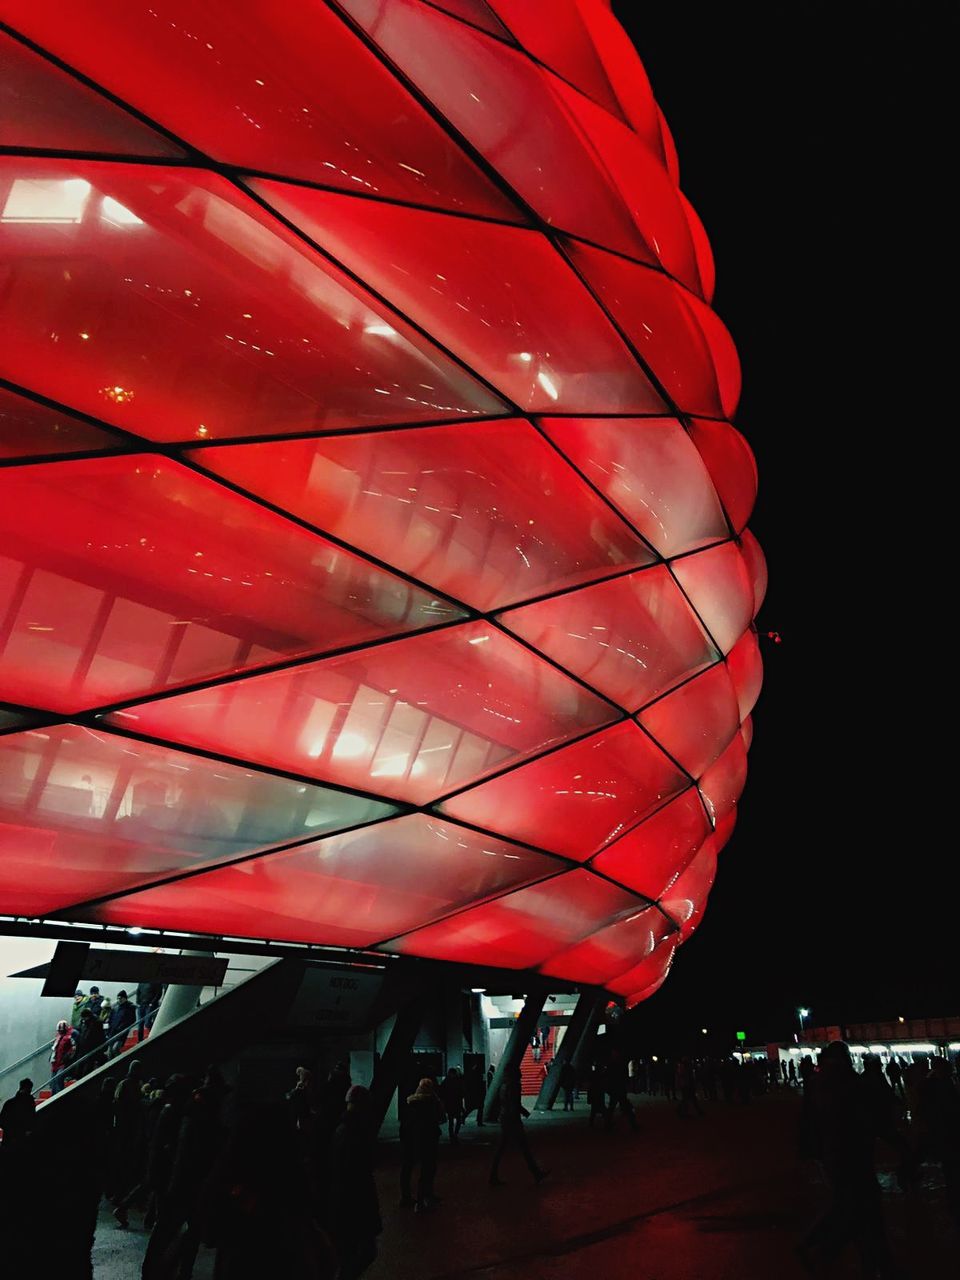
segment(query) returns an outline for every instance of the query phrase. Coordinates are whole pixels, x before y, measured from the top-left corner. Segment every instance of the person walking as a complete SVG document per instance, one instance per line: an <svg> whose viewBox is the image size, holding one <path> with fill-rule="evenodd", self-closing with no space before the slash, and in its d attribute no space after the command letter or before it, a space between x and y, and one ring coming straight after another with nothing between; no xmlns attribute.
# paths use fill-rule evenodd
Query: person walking
<svg viewBox="0 0 960 1280"><path fill-rule="evenodd" d="M376 1127L371 1111L369 1092L363 1085L352 1085L346 1096L346 1112L334 1135L331 1152L331 1230L340 1266L339 1280L357 1280L374 1260L377 1254L376 1238L382 1230L378 1193L373 1173Z"/></svg>
<svg viewBox="0 0 960 1280"><path fill-rule="evenodd" d="M90 1073L101 1065L105 1059L103 1048L105 1041L104 1028L90 1006L86 1007L81 1014L80 1026L76 1042L76 1060L77 1064L76 1075L78 1079Z"/></svg>
<svg viewBox="0 0 960 1280"><path fill-rule="evenodd" d="M483 1114L486 1092L485 1076L481 1064L475 1063L466 1074L464 1081L464 1121L474 1109L477 1114L477 1126L482 1127L484 1123Z"/></svg>
<svg viewBox="0 0 960 1280"><path fill-rule="evenodd" d="M161 984L154 982L139 982L135 990L136 1012L136 1031L138 1043L142 1043L145 1033L151 1026L160 1002L162 991Z"/></svg>
<svg viewBox="0 0 960 1280"><path fill-rule="evenodd" d="M456 1143L464 1118L464 1081L457 1068L451 1067L448 1071L440 1088L440 1095L446 1112L448 1131L448 1138L451 1143Z"/></svg>
<svg viewBox="0 0 960 1280"><path fill-rule="evenodd" d="M568 1112L574 1112L574 1097L576 1085L576 1072L572 1064L568 1059L561 1064L559 1076L559 1085L564 1095L563 1111Z"/></svg>
<svg viewBox="0 0 960 1280"><path fill-rule="evenodd" d="M102 1011L103 1003L103 997L98 986L91 986L89 995L87 999L86 1006L95 1018L99 1019Z"/></svg>
<svg viewBox="0 0 960 1280"><path fill-rule="evenodd" d="M108 1057L113 1058L122 1052L126 1041L126 1036L120 1033L127 1032L134 1025L136 1018L136 1011L125 990L118 991L116 1002L110 1012L106 1026L107 1038L109 1042Z"/></svg>
<svg viewBox="0 0 960 1280"><path fill-rule="evenodd" d="M604 1088L608 1098L608 1105L606 1115L606 1128L611 1129L615 1112L618 1111L627 1118L630 1128L635 1131L639 1129L633 1107L629 1100L627 1066L623 1056L618 1050L613 1049L606 1070Z"/></svg>
<svg viewBox="0 0 960 1280"><path fill-rule="evenodd" d="M602 1063L594 1062L591 1067L588 1083L587 1096L590 1107L589 1126L593 1127L594 1121L599 1115L605 1122L607 1118L605 1069Z"/></svg>
<svg viewBox="0 0 960 1280"><path fill-rule="evenodd" d="M696 1081L693 1067L689 1059L685 1057L678 1061L676 1073L676 1085L680 1100L678 1106L677 1112L679 1116L684 1118L690 1115L691 1107L698 1116L703 1116L704 1112L700 1106L696 1094Z"/></svg>
<svg viewBox="0 0 960 1280"><path fill-rule="evenodd" d="M425 1077L420 1080L415 1092L406 1099L406 1107L400 1130L402 1160L401 1171L401 1207L413 1206L418 1213L429 1209L439 1202L434 1189L442 1121L446 1113L433 1078ZM412 1197L412 1173L419 1166L419 1179L416 1200Z"/></svg>
<svg viewBox="0 0 960 1280"><path fill-rule="evenodd" d="M519 1065L507 1069L499 1094L500 1112L499 1118L500 1136L489 1175L489 1185L493 1187L503 1185L499 1172L502 1157L511 1146L516 1146L522 1155L535 1182L539 1183L547 1176L548 1171L539 1166L529 1148L523 1126L523 1118L529 1116L529 1112L522 1105L522 1081Z"/></svg>
<svg viewBox="0 0 960 1280"><path fill-rule="evenodd" d="M52 1094L57 1094L64 1088L68 1067L75 1055L75 1045L72 1027L64 1020L60 1020L57 1025L56 1032L50 1055L51 1076L50 1087Z"/></svg>

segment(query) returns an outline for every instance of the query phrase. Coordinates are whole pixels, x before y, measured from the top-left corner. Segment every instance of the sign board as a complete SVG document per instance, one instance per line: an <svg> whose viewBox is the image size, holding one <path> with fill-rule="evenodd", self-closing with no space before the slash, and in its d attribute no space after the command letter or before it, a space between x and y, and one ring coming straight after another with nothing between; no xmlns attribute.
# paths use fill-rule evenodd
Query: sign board
<svg viewBox="0 0 960 1280"><path fill-rule="evenodd" d="M339 1028L346 1030L360 1030L365 1028L369 1013L383 983L383 970L368 971L312 966L305 970L299 989L286 1019L287 1025Z"/></svg>
<svg viewBox="0 0 960 1280"><path fill-rule="evenodd" d="M122 983L153 982L163 985L221 986L228 966L228 959L211 955L183 955L137 949L107 949L91 947L87 944L59 942L52 962L16 974L11 976L46 979L42 995L72 995L78 986ZM63 948L77 948L86 954L81 956L75 951L64 952ZM47 989L55 979L59 988L55 991ZM59 989L66 983L67 989Z"/></svg>
<svg viewBox="0 0 960 1280"><path fill-rule="evenodd" d="M743 1031L736 1031L736 1038L738 1042L744 1042L746 1039L746 1033Z"/></svg>

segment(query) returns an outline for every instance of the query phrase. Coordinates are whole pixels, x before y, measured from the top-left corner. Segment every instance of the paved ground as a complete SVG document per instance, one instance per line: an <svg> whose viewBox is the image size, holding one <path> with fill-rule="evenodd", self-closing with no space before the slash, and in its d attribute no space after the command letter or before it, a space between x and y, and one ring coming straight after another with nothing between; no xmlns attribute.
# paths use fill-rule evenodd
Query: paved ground
<svg viewBox="0 0 960 1280"><path fill-rule="evenodd" d="M469 1125L457 1147L443 1146L437 1189L444 1203L423 1217L397 1207L398 1143L386 1140L378 1176L385 1228L370 1280L619 1280L791 1280L803 1274L794 1260L793 1247L817 1208L818 1192L813 1169L795 1160L796 1098L792 1095L761 1098L745 1107L711 1106L706 1117L682 1120L666 1101L638 1100L639 1134L628 1132L621 1118L612 1133L588 1130L584 1113L536 1115L528 1122L528 1134L538 1160L552 1172L542 1187L534 1187L517 1156L501 1169L508 1185L490 1190L486 1178L496 1130ZM945 1213L937 1169L928 1169L920 1194L904 1198L886 1177L884 1201L891 1237L905 1276L956 1275L960 1269L960 1242ZM95 1280L137 1280L144 1239L141 1232L121 1233L104 1217L95 1252ZM838 1280L860 1274L851 1258L828 1274ZM212 1277L212 1259L202 1252L194 1280Z"/></svg>

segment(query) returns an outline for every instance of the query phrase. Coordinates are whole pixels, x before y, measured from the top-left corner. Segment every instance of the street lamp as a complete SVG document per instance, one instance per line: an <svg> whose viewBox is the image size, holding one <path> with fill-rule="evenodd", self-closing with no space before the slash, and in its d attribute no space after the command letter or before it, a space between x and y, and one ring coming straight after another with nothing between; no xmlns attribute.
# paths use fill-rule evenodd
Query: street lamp
<svg viewBox="0 0 960 1280"><path fill-rule="evenodd" d="M802 1038L804 1031L804 1020L810 1016L810 1009L805 1007L799 1007L797 1010L797 1014L799 1019L801 1038Z"/></svg>

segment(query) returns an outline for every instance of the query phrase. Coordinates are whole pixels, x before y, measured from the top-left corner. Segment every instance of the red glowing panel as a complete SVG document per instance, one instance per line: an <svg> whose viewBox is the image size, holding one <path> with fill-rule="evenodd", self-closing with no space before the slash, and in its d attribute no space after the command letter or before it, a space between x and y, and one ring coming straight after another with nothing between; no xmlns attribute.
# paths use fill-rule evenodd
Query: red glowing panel
<svg viewBox="0 0 960 1280"><path fill-rule="evenodd" d="M510 39L510 34L496 16L485 0L423 0L432 6L501 38Z"/></svg>
<svg viewBox="0 0 960 1280"><path fill-rule="evenodd" d="M614 979L605 984L612 992L628 996L628 1005L632 1006L653 994L662 984L668 973L681 937L675 932L665 939L655 951L640 963Z"/></svg>
<svg viewBox="0 0 960 1280"><path fill-rule="evenodd" d="M753 724L752 717L748 716L742 723L741 728L741 735L746 749L748 752L752 744L753 736Z"/></svg>
<svg viewBox="0 0 960 1280"><path fill-rule="evenodd" d="M341 5L369 33L383 52L434 103L438 110L548 224L629 254L649 255L622 201L598 162L590 143L553 90L554 78L543 72L520 51L452 19L419 0L340 0ZM446 233L456 239L457 227Z"/></svg>
<svg viewBox="0 0 960 1280"><path fill-rule="evenodd" d="M15 458L36 457L122 447L120 438L69 413L41 404L0 385L0 458Z"/></svg>
<svg viewBox="0 0 960 1280"><path fill-rule="evenodd" d="M251 186L275 208L339 261L526 411L657 412L663 403L615 331L553 246L536 231L465 219L274 182L256 181Z"/></svg>
<svg viewBox="0 0 960 1280"><path fill-rule="evenodd" d="M661 909L681 928L682 940L694 931L704 910L709 893L716 877L717 865L717 853L714 840L708 839L697 853L689 865L677 878L660 900Z"/></svg>
<svg viewBox="0 0 960 1280"><path fill-rule="evenodd" d="M649 706L639 717L640 722L661 746L693 777L699 777L725 748L739 728L739 713L735 689L725 665L720 663Z"/></svg>
<svg viewBox="0 0 960 1280"><path fill-rule="evenodd" d="M183 157L180 148L65 71L0 30L0 147L110 153L130 156ZM15 6L4 6L4 20L13 21Z"/></svg>
<svg viewBox="0 0 960 1280"><path fill-rule="evenodd" d="M256 850L390 816L394 810L389 804L275 777L80 726L58 725L0 737L0 892L5 913L29 916L45 915L102 895L123 892L163 876L222 861Z"/></svg>
<svg viewBox="0 0 960 1280"><path fill-rule="evenodd" d="M647 903L583 870L574 870L473 908L392 941L384 950L452 961L523 969L538 965L604 927L637 913Z"/></svg>
<svg viewBox="0 0 960 1280"><path fill-rule="evenodd" d="M441 809L452 816L581 861L642 819L665 800L684 788L688 782L644 733L629 720L509 772L445 801Z"/></svg>
<svg viewBox="0 0 960 1280"><path fill-rule="evenodd" d="M198 463L357 547L391 563L476 608L485 610L582 583L622 566L648 564L652 554L527 422L515 420L493 422L197 450Z"/></svg>
<svg viewBox="0 0 960 1280"><path fill-rule="evenodd" d="M640 960L651 955L659 943L674 930L673 924L655 907L638 908L633 914L607 928L600 930L576 945L552 957L541 969L543 973L579 982L601 985L632 967Z"/></svg>
<svg viewBox="0 0 960 1280"><path fill-rule="evenodd" d="M689 861L693 853L710 834L711 828L703 804L694 788L690 787L685 792L598 854L591 864L599 872L652 900L658 899L666 886Z"/></svg>
<svg viewBox="0 0 960 1280"><path fill-rule="evenodd" d="M746 746L741 735L736 734L724 752L700 778L699 787L713 822L715 825L731 811L742 793L747 778L747 757Z"/></svg>
<svg viewBox="0 0 960 1280"><path fill-rule="evenodd" d="M516 210L340 18L324 4L296 6L165 0L160 13L148 0L98 0L96 7L74 9L13 0L5 5L4 18L116 94L218 161L370 194L509 219L520 218ZM158 145L146 148L136 132L156 137L133 119L113 142L97 116L87 126L84 145L65 132L66 141L36 141L34 145L154 155ZM60 72L73 95L88 94L102 116L108 109L124 120L121 112ZM81 123L95 110L84 99ZM44 88L42 100L51 111L50 92Z"/></svg>
<svg viewBox="0 0 960 1280"><path fill-rule="evenodd" d="M101 705L291 657L402 633L458 615L456 609L168 459L140 454L0 469L0 616L7 616L7 641L0 657L0 693L7 701L65 711Z"/></svg>
<svg viewBox="0 0 960 1280"><path fill-rule="evenodd" d="M448 418L501 412L501 402L224 179L203 171L9 157L0 160L0 262L6 282L0 303L0 373L93 416L159 440L187 440L339 428L356 424Z"/></svg>
<svg viewBox="0 0 960 1280"><path fill-rule="evenodd" d="M699 278L701 283L699 293L709 305L712 301L715 287L715 263L711 246L704 227L696 211L681 191L679 195L686 218L694 248Z"/></svg>
<svg viewBox="0 0 960 1280"><path fill-rule="evenodd" d="M728 653L750 624L754 614L754 587L745 559L733 543L727 543L678 560L672 566L676 578L710 633L724 654Z"/></svg>
<svg viewBox="0 0 960 1280"><path fill-rule="evenodd" d="M486 623L479 622L315 663L158 700L117 714L119 726L308 776L422 803L495 769L609 721L615 711Z"/></svg>
<svg viewBox="0 0 960 1280"><path fill-rule="evenodd" d="M734 413L740 392L740 370L736 351L729 333L708 306L661 273L626 261L602 250L571 242L569 249L572 260L681 412L724 418Z"/></svg>
<svg viewBox="0 0 960 1280"><path fill-rule="evenodd" d="M670 418L566 418L542 419L542 427L593 484L605 494L663 557L671 557L729 537L729 531L711 479L693 442L677 420Z"/></svg>
<svg viewBox="0 0 960 1280"><path fill-rule="evenodd" d="M363 948L434 920L444 914L552 873L557 865L544 855L422 815L413 815L305 844L284 853L270 854L126 896L98 907L88 917L98 921Z"/></svg>
<svg viewBox="0 0 960 1280"><path fill-rule="evenodd" d="M752 451L742 434L728 423L693 418L690 428L691 438L702 456L732 524L738 533L742 531L753 509L757 493L757 467Z"/></svg>
<svg viewBox="0 0 960 1280"><path fill-rule="evenodd" d="M747 630L728 655L727 664L737 695L741 721L747 719L755 704L761 688L763 672L758 639L755 631Z"/></svg>
<svg viewBox="0 0 960 1280"><path fill-rule="evenodd" d="M660 160L632 129L567 85L558 82L556 90L595 148L621 196L648 251L647 260L659 262L671 275L696 292L701 290L696 251L681 194Z"/></svg>
<svg viewBox="0 0 960 1280"><path fill-rule="evenodd" d="M767 588L767 568L765 556L756 539L750 530L744 530L741 541L741 553L745 562L752 582L753 596L753 604L752 613L755 617L761 606L765 597Z"/></svg>
<svg viewBox="0 0 960 1280"><path fill-rule="evenodd" d="M576 88L618 116L620 108L599 58L583 23L578 0L551 0L548 5L533 3L528 0L492 0L493 5L520 45L534 57Z"/></svg>
<svg viewBox="0 0 960 1280"><path fill-rule="evenodd" d="M657 156L663 156L662 137L659 124L659 113L646 72L631 42L607 5L587 1L579 4L581 15L602 65L626 120Z"/></svg>
<svg viewBox="0 0 960 1280"><path fill-rule="evenodd" d="M664 565L658 566L507 612L501 619L512 631L627 710L635 711L674 685L717 660L718 656Z"/></svg>

